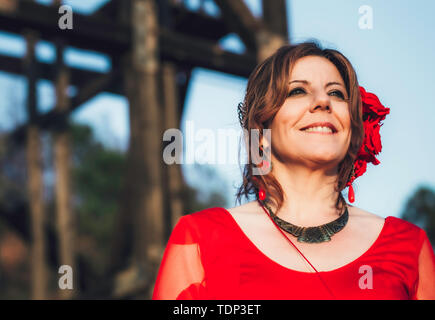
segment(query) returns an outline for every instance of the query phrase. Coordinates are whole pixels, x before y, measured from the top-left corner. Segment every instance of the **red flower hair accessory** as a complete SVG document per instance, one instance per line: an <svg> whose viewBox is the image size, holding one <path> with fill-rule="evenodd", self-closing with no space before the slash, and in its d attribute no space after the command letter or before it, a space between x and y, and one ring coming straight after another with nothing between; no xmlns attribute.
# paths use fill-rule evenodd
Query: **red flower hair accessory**
<svg viewBox="0 0 435 320"><path fill-rule="evenodd" d="M389 108L384 107L376 95L372 93L366 92L364 88L360 86L359 88L362 102L363 121L364 131L364 139L360 149L357 154L354 164L353 173L346 185L349 187L349 201L354 203L354 193L352 184L355 179L363 174L366 170L368 161L377 166L380 162L376 157L382 149L381 139L379 131L382 125L381 121L385 119L386 115L390 112Z"/></svg>

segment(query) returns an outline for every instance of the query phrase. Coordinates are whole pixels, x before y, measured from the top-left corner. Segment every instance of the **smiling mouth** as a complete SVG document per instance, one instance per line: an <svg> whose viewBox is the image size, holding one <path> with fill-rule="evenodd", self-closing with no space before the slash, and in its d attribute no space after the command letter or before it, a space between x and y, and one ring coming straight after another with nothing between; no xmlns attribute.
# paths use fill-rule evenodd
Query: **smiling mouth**
<svg viewBox="0 0 435 320"><path fill-rule="evenodd" d="M308 133L322 134L325 135L331 135L335 134L331 128L323 126L319 126L315 127L311 127L306 129L300 130L301 131Z"/></svg>

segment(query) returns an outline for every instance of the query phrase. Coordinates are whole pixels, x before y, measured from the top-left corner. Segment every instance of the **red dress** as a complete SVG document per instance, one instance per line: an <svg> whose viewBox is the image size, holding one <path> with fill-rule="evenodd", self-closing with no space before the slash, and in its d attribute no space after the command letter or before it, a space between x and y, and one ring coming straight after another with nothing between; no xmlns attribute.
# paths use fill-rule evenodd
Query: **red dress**
<svg viewBox="0 0 435 320"><path fill-rule="evenodd" d="M178 299L264 300L329 299L385 299L389 300L402 299L435 299L435 255L425 231L416 225L396 217L388 216L377 239L365 253L355 260L337 269L316 273L296 271L285 267L270 259L258 249L244 233L230 213L225 208L215 207L181 217L171 235L164 253L154 289L153 299L173 300ZM367 275L371 277L371 282L367 280ZM371 270L363 269L370 265Z"/></svg>

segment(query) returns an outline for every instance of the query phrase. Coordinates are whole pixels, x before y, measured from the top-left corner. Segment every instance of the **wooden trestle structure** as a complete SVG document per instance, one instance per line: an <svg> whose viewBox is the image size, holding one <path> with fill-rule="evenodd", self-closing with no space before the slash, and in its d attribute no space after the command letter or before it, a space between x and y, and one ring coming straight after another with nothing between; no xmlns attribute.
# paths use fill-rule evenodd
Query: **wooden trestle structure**
<svg viewBox="0 0 435 320"><path fill-rule="evenodd" d="M73 14L73 29L61 30L58 26L60 1L55 1L50 7L28 0L0 0L0 30L22 35L27 40L27 52L24 59L0 55L0 71L26 76L28 84L27 110L29 122L11 131L10 142L27 145L29 208L32 255L32 298L46 299L47 281L44 253L49 243L44 243L44 204L42 200L41 131L53 132L54 160L56 172L56 205L59 263L74 266L74 222L71 217L69 178L69 135L65 125L70 114L82 107L85 102L102 92L110 92L126 96L129 102L130 136L126 182L117 228L114 232L110 271L119 280L131 276L133 286L123 287L114 283L113 294L117 297L148 297L167 238L176 221L183 213L183 200L181 196L183 181L179 165L166 166L162 160L162 135L165 129L179 127L192 68L201 67L247 78L256 64L288 41L286 0L262 0L263 18L256 18L242 0L213 0L221 13L217 16L207 15L204 10L188 10L183 1L169 0L111 0L91 15ZM62 58L65 45L106 54L111 59L112 67L108 73L84 70L66 66ZM40 78L52 81L56 89L56 104L54 110L39 115L37 109L36 83ZM50 41L56 47L57 57L53 64L37 61L35 55L35 44L40 40ZM241 55L219 48L218 40L231 33L237 33L247 49ZM70 99L66 90L71 84L77 88L77 94ZM132 246L130 260L123 259L128 246ZM73 298L74 294L69 290L62 298ZM126 232L132 235L132 241L128 242Z"/></svg>

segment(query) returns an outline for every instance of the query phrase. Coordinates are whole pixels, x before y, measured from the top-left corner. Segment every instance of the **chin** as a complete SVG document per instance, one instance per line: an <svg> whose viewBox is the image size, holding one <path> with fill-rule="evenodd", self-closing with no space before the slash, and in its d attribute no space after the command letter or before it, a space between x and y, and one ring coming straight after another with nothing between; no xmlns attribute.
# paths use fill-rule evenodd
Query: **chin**
<svg viewBox="0 0 435 320"><path fill-rule="evenodd" d="M335 152L330 150L326 150L322 152L321 150L317 150L316 152L310 152L305 154L304 158L309 160L310 162L321 163L325 164L325 165L329 164L334 165L338 163L343 159L343 155L340 153Z"/></svg>

